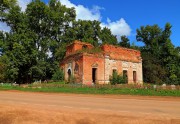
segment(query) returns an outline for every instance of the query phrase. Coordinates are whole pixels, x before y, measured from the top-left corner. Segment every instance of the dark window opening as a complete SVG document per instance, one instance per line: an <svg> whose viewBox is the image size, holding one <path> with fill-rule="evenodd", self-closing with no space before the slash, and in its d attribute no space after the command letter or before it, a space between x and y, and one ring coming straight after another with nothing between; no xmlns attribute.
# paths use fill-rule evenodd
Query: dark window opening
<svg viewBox="0 0 180 124"><path fill-rule="evenodd" d="M135 84L137 79L136 76L136 71L133 71L133 81Z"/></svg>
<svg viewBox="0 0 180 124"><path fill-rule="evenodd" d="M113 74L117 73L117 70L115 69L113 69Z"/></svg>
<svg viewBox="0 0 180 124"><path fill-rule="evenodd" d="M128 77L127 70L123 70L123 77L124 77L126 81L125 80L126 84L128 81Z"/></svg>
<svg viewBox="0 0 180 124"><path fill-rule="evenodd" d="M87 45L83 45L82 48L83 49L87 49L88 48Z"/></svg>
<svg viewBox="0 0 180 124"><path fill-rule="evenodd" d="M78 72L79 70L79 65L76 63L75 62L74 72Z"/></svg>
<svg viewBox="0 0 180 124"><path fill-rule="evenodd" d="M92 82L95 83L96 83L96 79L97 75L96 72L97 74L96 70L97 72L97 68L92 68Z"/></svg>

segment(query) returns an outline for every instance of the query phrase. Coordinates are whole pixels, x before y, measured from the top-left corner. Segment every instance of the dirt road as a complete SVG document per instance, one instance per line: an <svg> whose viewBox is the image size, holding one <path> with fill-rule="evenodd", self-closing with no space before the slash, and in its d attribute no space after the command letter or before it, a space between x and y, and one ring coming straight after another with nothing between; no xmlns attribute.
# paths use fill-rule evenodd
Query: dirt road
<svg viewBox="0 0 180 124"><path fill-rule="evenodd" d="M180 123L180 98L174 97L162 97L164 98L156 97L128 96L122 96L118 95L114 96L108 95L86 95L66 94L44 93L38 93L7 91L0 91L0 124L33 124L46 123L55 124L53 123L90 124L98 123L107 124L121 124L123 123L138 124L140 123L151 124L155 123L170 124Z"/></svg>

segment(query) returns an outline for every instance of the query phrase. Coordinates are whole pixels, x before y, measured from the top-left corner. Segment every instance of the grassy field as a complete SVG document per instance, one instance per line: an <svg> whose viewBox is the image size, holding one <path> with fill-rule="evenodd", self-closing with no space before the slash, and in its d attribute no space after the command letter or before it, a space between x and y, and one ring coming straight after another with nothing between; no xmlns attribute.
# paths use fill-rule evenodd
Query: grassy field
<svg viewBox="0 0 180 124"><path fill-rule="evenodd" d="M167 86L166 89L162 89L161 86L157 86L156 90L155 88L154 90L153 85L146 85L146 84L142 86L136 85L99 85L89 86L73 84L54 83L44 83L40 84L35 84L16 86L11 86L10 84L0 85L0 90L17 90L24 91L39 92L43 92L68 93L87 94L120 94L124 95L126 94L131 95L135 95L154 96L180 96L180 87L178 86L177 85L175 90L173 90Z"/></svg>

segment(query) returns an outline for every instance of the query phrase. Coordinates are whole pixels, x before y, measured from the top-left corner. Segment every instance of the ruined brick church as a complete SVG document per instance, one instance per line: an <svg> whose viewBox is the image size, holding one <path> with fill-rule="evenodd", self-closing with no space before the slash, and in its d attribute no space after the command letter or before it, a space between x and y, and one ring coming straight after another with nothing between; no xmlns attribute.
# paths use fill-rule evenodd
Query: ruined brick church
<svg viewBox="0 0 180 124"><path fill-rule="evenodd" d="M91 44L79 41L74 41L74 42L66 47L66 54L64 58L60 63L60 67L63 69L65 78L67 81L73 76L75 80L77 83L88 84L107 84L111 81L109 81L110 75L115 71L119 74L121 74L127 77L127 83L143 83L142 70L142 60L140 51L111 45L106 45L106 44L99 47L100 51L95 53L95 49L93 45Z"/></svg>

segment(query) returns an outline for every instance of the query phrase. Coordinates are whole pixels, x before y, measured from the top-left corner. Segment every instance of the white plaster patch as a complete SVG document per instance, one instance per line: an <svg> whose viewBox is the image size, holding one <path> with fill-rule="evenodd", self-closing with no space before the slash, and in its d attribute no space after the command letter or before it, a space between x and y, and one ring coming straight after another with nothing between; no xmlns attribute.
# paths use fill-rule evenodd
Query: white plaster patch
<svg viewBox="0 0 180 124"><path fill-rule="evenodd" d="M125 68L129 68L128 62L122 62L122 67Z"/></svg>

